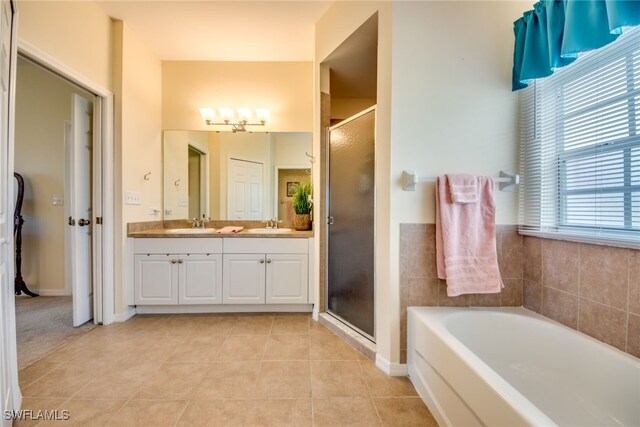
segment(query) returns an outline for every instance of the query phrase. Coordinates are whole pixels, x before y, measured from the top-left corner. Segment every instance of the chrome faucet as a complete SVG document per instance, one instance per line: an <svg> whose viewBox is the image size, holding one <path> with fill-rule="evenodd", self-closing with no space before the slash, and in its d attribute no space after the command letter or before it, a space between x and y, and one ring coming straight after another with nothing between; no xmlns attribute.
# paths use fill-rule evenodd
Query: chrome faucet
<svg viewBox="0 0 640 427"><path fill-rule="evenodd" d="M192 222L192 228L200 228L204 229L206 228L206 224L211 221L211 218L205 219L205 217L203 213L203 217L200 221L198 218L194 218Z"/></svg>

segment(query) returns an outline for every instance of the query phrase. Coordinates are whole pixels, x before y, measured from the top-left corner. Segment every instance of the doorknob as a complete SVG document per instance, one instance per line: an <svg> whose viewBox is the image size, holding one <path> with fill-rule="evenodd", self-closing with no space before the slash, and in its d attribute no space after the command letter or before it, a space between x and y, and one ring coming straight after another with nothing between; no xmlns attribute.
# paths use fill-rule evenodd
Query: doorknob
<svg viewBox="0 0 640 427"><path fill-rule="evenodd" d="M69 216L68 220L68 224L71 226L75 226L76 223L75 218L74 220L72 216Z"/></svg>
<svg viewBox="0 0 640 427"><path fill-rule="evenodd" d="M327 224L331 224L330 225L334 224L334 218L333 216L329 216L328 218L327 216Z"/></svg>
<svg viewBox="0 0 640 427"><path fill-rule="evenodd" d="M78 220L78 225L81 226L87 226L91 224L91 220L85 219L82 219Z"/></svg>

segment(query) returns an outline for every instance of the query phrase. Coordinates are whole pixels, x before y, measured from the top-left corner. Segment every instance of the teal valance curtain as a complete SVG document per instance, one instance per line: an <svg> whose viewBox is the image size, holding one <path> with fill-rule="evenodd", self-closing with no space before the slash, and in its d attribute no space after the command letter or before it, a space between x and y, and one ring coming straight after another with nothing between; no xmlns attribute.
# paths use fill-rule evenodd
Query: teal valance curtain
<svg viewBox="0 0 640 427"><path fill-rule="evenodd" d="M640 25L640 0L542 0L534 5L534 9L526 12L514 23L515 43L512 90L525 88L530 80L550 76L556 68L565 66L574 61L580 53L599 48L610 43L622 34L623 28Z"/></svg>

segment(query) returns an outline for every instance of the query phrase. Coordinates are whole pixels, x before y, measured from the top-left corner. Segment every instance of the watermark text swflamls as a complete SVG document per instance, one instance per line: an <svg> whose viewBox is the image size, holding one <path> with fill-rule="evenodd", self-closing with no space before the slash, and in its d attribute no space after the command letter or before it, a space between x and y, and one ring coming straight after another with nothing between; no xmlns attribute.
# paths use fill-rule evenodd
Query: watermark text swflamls
<svg viewBox="0 0 640 427"><path fill-rule="evenodd" d="M10 410L4 410L4 420L19 420L26 421L24 420L41 421L64 421L70 419L70 414L68 410L18 410L14 411Z"/></svg>

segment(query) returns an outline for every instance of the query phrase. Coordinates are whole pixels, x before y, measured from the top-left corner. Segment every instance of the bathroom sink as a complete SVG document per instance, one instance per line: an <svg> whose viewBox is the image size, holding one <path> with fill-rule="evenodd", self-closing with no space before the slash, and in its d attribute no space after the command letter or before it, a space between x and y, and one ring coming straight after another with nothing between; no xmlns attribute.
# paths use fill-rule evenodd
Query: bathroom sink
<svg viewBox="0 0 640 427"><path fill-rule="evenodd" d="M254 228L256 229L251 229L247 230L248 233L263 234L271 234L286 233L292 231L292 229L288 228L269 229L265 228Z"/></svg>
<svg viewBox="0 0 640 427"><path fill-rule="evenodd" d="M204 229L200 228L180 228L176 229L169 229L165 230L166 233L173 234L210 234L215 233L216 230L212 228L208 228Z"/></svg>

